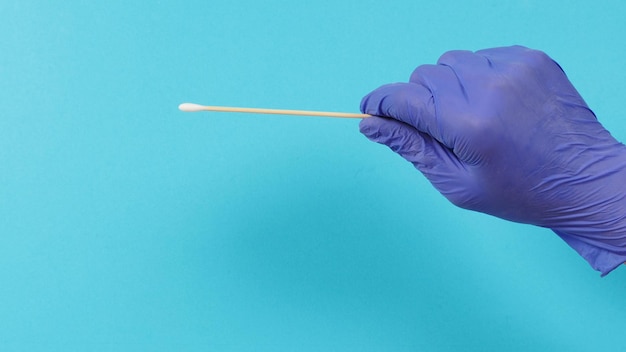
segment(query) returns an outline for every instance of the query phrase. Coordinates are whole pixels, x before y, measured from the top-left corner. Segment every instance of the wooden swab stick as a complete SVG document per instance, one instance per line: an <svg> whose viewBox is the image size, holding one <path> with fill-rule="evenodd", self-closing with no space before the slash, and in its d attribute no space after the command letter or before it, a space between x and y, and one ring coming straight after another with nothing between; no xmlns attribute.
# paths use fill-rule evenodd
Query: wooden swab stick
<svg viewBox="0 0 626 352"><path fill-rule="evenodd" d="M331 112L312 111L300 110L269 109L255 108L228 107L218 106L206 106L190 103L184 103L179 105L179 110L186 112L211 111L220 112L228 112L251 113L267 114L290 115L313 116L348 118L362 118L371 117L372 115L367 114L353 113Z"/></svg>

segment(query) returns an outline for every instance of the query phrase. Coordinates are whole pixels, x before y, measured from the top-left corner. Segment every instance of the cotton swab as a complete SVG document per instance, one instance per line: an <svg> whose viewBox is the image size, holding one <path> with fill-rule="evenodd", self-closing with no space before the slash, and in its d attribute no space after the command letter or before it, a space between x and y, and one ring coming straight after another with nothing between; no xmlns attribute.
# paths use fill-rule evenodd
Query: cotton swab
<svg viewBox="0 0 626 352"><path fill-rule="evenodd" d="M373 115L354 113L332 112L311 111L301 110L269 109L257 108L226 107L222 106L207 106L191 103L184 103L179 105L179 110L186 112L195 112L204 111L225 112L251 113L266 114L289 115L312 116L347 118L363 118L370 117Z"/></svg>

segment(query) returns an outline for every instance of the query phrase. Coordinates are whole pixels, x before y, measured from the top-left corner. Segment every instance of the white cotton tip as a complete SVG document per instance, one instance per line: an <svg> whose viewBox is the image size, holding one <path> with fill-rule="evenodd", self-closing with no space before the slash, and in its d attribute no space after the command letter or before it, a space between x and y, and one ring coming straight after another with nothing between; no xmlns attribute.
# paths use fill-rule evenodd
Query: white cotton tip
<svg viewBox="0 0 626 352"><path fill-rule="evenodd" d="M202 105L191 103L183 103L179 105L179 110L186 112L196 112L204 110Z"/></svg>

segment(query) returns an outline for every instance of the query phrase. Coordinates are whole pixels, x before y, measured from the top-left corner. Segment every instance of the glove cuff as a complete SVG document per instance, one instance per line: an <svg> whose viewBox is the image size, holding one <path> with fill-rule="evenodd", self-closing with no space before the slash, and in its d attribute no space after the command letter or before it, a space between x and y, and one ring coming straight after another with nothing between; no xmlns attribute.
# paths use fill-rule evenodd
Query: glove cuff
<svg viewBox="0 0 626 352"><path fill-rule="evenodd" d="M555 229L551 229L590 264L592 268L600 272L602 277L605 276L622 264L626 263L626 248L615 246L611 244L588 238L569 234Z"/></svg>

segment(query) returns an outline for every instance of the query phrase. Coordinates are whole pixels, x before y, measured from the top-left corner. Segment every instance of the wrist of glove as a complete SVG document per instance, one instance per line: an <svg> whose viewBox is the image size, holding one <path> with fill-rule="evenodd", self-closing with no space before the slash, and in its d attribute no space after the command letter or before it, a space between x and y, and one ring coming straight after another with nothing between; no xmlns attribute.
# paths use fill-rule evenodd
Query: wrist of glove
<svg viewBox="0 0 626 352"><path fill-rule="evenodd" d="M386 85L372 92L362 100L361 111L378 117L363 119L360 125L361 132L370 139L388 146L419 169L439 191L453 203L461 207L489 214L513 221L532 224L552 229L604 275L626 260L626 147L613 138L587 106L558 64L542 52L516 46L483 50L477 52L455 51L444 54L435 65L424 65L417 68L408 82Z"/></svg>
<svg viewBox="0 0 626 352"><path fill-rule="evenodd" d="M626 193L621 185L626 186L626 173L623 169L626 165L626 151L622 147L621 155L619 150L608 153L609 157L598 156L595 165L588 164L586 168L580 169L578 174L570 176L567 182L569 190L564 188L562 198L571 203L567 206L561 208L549 222L549 227L584 258L588 261L590 265L604 276L626 261ZM581 190L592 190L583 194Z"/></svg>

